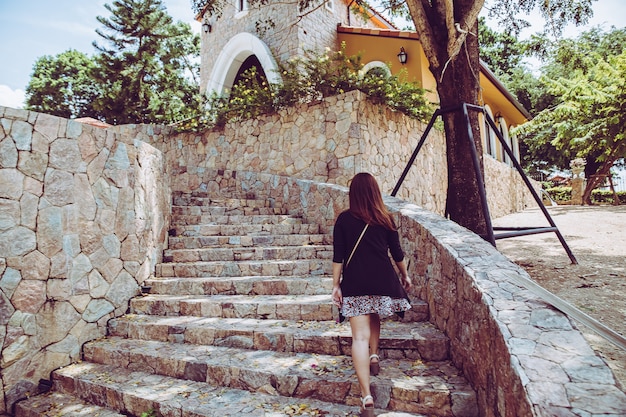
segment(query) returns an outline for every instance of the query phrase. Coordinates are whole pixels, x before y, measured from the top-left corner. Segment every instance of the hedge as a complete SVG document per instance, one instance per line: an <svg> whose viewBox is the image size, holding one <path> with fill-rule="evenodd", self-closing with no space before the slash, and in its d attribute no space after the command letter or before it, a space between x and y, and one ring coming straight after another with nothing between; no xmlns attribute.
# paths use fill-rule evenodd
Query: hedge
<svg viewBox="0 0 626 417"><path fill-rule="evenodd" d="M572 188L568 186L561 186L544 189L557 203L566 203L571 201L571 194ZM593 203L600 204L612 204L614 200L614 194L609 190L593 190L591 198ZM626 191L618 191L617 194L621 204L626 204Z"/></svg>

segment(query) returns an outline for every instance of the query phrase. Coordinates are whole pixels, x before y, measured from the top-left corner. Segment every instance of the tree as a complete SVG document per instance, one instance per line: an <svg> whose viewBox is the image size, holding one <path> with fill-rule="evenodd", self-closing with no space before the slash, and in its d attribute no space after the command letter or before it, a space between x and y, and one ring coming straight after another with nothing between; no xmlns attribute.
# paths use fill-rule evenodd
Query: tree
<svg viewBox="0 0 626 417"><path fill-rule="evenodd" d="M456 109L464 103L477 104L479 93L479 51L477 38L478 28L478 16L484 5L484 0L446 0L442 1L420 0L405 0L435 78L441 109ZM488 224L481 209L477 180L472 173L472 156L465 119L459 110L445 114L443 118L446 137L448 176L447 208L450 219L483 236L487 233ZM515 17L520 13L527 13L537 7L557 32L566 22L585 23L591 12L591 0L554 0L549 2L538 0L493 0L489 12L491 16L497 18L516 35L529 23ZM476 113L470 113L470 123L479 157L483 155Z"/></svg>
<svg viewBox="0 0 626 417"><path fill-rule="evenodd" d="M484 5L484 0L382 0L383 5L395 12L402 13L407 10L414 24L430 66L430 70L436 79L440 105L446 112L443 118L446 139L448 174L447 209L450 219L483 236L488 233L488 222L483 212L479 191L479 180L473 173L473 159L468 130L465 119L459 110L463 103L478 104L479 90L479 78L478 17ZM515 17L520 13L527 13L538 7L557 32L565 22L586 23L587 18L592 14L591 7L592 0L493 0L489 14L498 18L516 34L529 23ZM192 7L198 12L205 11L218 17L225 0L192 0ZM479 131L478 114L470 112L471 129L479 158L483 157ZM313 0L299 0L298 4L301 10L322 1ZM265 0L256 0L256 4L265 5Z"/></svg>
<svg viewBox="0 0 626 417"><path fill-rule="evenodd" d="M481 17L479 20L478 33L479 37L480 57L494 73L500 79L513 76L517 70L523 67L523 59L528 53L528 47L525 41L519 41L515 35L509 30L500 33L487 26L485 18Z"/></svg>
<svg viewBox="0 0 626 417"><path fill-rule="evenodd" d="M557 104L540 112L533 120L521 126L520 129L529 141L538 147L551 148L570 158L584 158L588 161L585 171L588 180L583 196L583 203L591 205L591 192L610 175L610 170L616 161L626 156L626 120L623 116L626 112L626 49L621 54L604 59L599 53L587 54L583 58L585 70L579 68L565 76L555 79L545 78L550 93L557 99Z"/></svg>
<svg viewBox="0 0 626 417"><path fill-rule="evenodd" d="M537 80L539 93L535 95L534 109L539 115L543 111L549 115L551 110L564 105L565 96L553 87L562 79L571 82L573 76L577 78L577 82L590 83L592 70L601 61L609 61L624 52L626 43L626 29L611 29L608 33L596 27L582 33L577 39L564 39L552 41L544 36L535 36L531 48L545 63L541 70L542 78ZM586 159L585 173L587 178L595 178L600 182L604 177L600 172L604 162L607 145L611 146L615 138L611 138L608 142L591 140L586 143L592 147L581 153L579 140L570 142L557 132L557 125L546 124L544 134L535 133L541 120L537 120L534 127L521 129L520 138L526 146L525 163L532 170L568 169L570 160L580 156ZM588 181L585 196L590 197L594 184ZM564 140L556 140L557 136ZM590 203L589 197L585 202ZM620 79L618 74L616 82ZM578 119L580 124L582 119Z"/></svg>
<svg viewBox="0 0 626 417"><path fill-rule="evenodd" d="M46 113L66 118L90 117L98 117L97 113L93 107L93 103L100 93L98 87L91 78L91 73L95 66L94 60L81 52L74 50L69 50L54 56L45 56L38 58L33 67L33 73L26 89L26 109Z"/></svg>
<svg viewBox="0 0 626 417"><path fill-rule="evenodd" d="M199 56L199 38L192 34L190 26L181 22L173 23L160 0L115 0L112 6L106 3L105 8L113 14L109 19L99 16L98 21L105 27L96 31L109 46L92 43L101 54L96 57L97 66L94 77L102 89L102 95L95 100L94 106L106 121L116 124L131 123L162 123L184 118L199 105L198 86L195 80L198 69L192 58Z"/></svg>

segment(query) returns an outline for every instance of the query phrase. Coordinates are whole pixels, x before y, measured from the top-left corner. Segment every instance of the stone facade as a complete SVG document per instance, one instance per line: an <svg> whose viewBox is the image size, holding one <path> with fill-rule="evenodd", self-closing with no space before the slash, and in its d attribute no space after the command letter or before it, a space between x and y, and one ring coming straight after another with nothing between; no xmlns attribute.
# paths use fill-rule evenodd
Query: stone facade
<svg viewBox="0 0 626 417"><path fill-rule="evenodd" d="M144 126L127 126L119 128L126 134L144 140L164 152L172 170L173 190L183 190L197 186L197 177L204 169L215 168L242 171L264 172L344 185L358 172L367 171L376 176L384 194L391 194L422 135L426 125L390 109L369 103L362 92L354 91L349 93L328 98L320 102L304 104L252 120L229 124L223 129L208 131L201 134L187 133L164 135ZM445 138L442 131L433 128L399 191L397 196L440 214L445 212L447 175L445 152ZM492 217L498 217L536 205L530 192L517 172L505 164L484 156L487 198Z"/></svg>
<svg viewBox="0 0 626 417"><path fill-rule="evenodd" d="M150 275L161 256L169 221L170 193L162 154L146 143L105 130L48 115L0 107L0 347L2 352L0 366L3 388L0 404L0 412L5 411L18 399L36 391L39 379L48 379L51 370L79 360L82 343L105 335L107 320L126 313L129 299L138 294L141 283Z"/></svg>
<svg viewBox="0 0 626 417"><path fill-rule="evenodd" d="M268 46L272 57L277 61L285 61L296 56L302 56L305 51L312 50L320 51L327 47L337 49L337 24L350 24L362 27L374 27L373 23L352 12L348 15L348 6L341 0L329 0L330 7L320 4L305 12L299 12L297 2L270 2L266 5L247 8L241 12L233 2L225 6L220 17L205 16L206 21L211 22L212 32L202 33L201 60L202 64L200 77L201 91L205 92L220 54L231 54L235 52L225 46L236 36L243 33L255 35ZM267 30L257 31L256 22L265 22L271 19L275 26ZM234 66L233 71L237 72L243 60L253 52L249 51L244 57L232 56Z"/></svg>
<svg viewBox="0 0 626 417"><path fill-rule="evenodd" d="M419 140L424 125L399 113L369 104L358 91L315 103L305 104L274 114L201 134L177 133L171 128L148 125L129 125L103 129L43 114L0 107L0 347L2 354L0 369L3 385L0 412L5 411L18 399L36 390L39 379L47 379L51 370L79 359L82 343L104 335L106 321L126 313L128 300L139 293L142 282L154 272L166 243L172 192L200 190L217 193L237 187L245 193L258 193L260 197L289 198L294 211L319 217L330 228L342 199L333 201L297 184L304 180L345 185L356 172L370 171L378 178L385 194L391 191ZM398 195L433 212L443 213L446 177L443 134L432 131ZM525 208L520 196L507 201L502 195L523 196L510 181L514 176L497 164L498 172L485 174L489 185L495 175L498 184L487 193L495 195L494 204L508 204L492 211L507 213Z"/></svg>

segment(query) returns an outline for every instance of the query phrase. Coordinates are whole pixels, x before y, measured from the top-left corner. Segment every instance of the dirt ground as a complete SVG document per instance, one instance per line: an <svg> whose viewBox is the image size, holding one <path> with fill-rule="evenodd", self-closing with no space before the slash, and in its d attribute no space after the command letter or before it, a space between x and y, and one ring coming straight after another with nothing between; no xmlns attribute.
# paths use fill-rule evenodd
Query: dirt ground
<svg viewBox="0 0 626 417"><path fill-rule="evenodd" d="M572 264L564 248L554 232L496 240L496 247L510 259L525 269L537 283L608 327L626 337L626 206L565 206L547 207L548 212L579 264ZM585 326L578 324L588 342L612 369L623 391L626 391L626 351L607 341ZM538 207L493 220L493 226L520 227L545 227L550 225L542 211Z"/></svg>

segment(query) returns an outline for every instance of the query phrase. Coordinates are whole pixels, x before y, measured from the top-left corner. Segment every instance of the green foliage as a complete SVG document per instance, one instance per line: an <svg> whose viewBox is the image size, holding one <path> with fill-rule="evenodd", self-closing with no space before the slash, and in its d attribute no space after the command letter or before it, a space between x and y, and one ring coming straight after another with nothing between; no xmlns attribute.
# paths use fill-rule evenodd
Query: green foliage
<svg viewBox="0 0 626 417"><path fill-rule="evenodd" d="M33 73L26 89L27 96L26 109L66 118L84 117L88 116L97 117L97 113L93 107L93 102L100 93L98 86L94 84L91 75L95 65L94 60L81 52L74 50L68 50L54 57L50 56L39 57L33 67Z"/></svg>
<svg viewBox="0 0 626 417"><path fill-rule="evenodd" d="M489 16L499 22L500 26L507 28L514 35L519 35L522 29L530 27L530 23L526 19L530 16L532 11L538 10L541 16L545 21L545 29L556 37L560 36L563 28L569 23L573 23L577 26L586 24L591 16L593 16L592 4L594 0L552 0L548 1L544 0L492 0L489 5Z"/></svg>
<svg viewBox="0 0 626 417"><path fill-rule="evenodd" d="M194 108L198 101L198 88L193 79L198 71L197 65L192 62L194 56L199 56L199 38L193 34L189 25L181 22L173 23L160 0L116 0L112 5L104 5L111 14L111 18L97 17L103 28L95 31L105 41L105 45L93 44L101 53L96 57L97 67L93 77L102 90L102 95L95 100L94 107L107 122L115 124L136 123L162 123L186 117L188 108Z"/></svg>
<svg viewBox="0 0 626 417"><path fill-rule="evenodd" d="M571 194L572 188L568 186L559 186L557 187L548 188L545 190L557 203L567 203L571 201ZM612 191L608 190L596 190L591 193L593 203L602 204L614 204L614 195ZM626 191L618 191L617 194L621 204L626 204Z"/></svg>
<svg viewBox="0 0 626 417"><path fill-rule="evenodd" d="M549 62L542 70L539 89L543 90L542 101L536 107L541 110L532 121L520 127L517 131L519 140L525 145L527 166L532 164L536 168L548 170L553 167L567 170L569 161L580 156L586 159L585 175L589 178L597 174L601 168L626 154L626 122L623 117L626 107L626 29L614 30L606 34L598 29L592 29L574 40L564 39L552 45L546 52Z"/></svg>
<svg viewBox="0 0 626 417"><path fill-rule="evenodd" d="M179 124L180 131L198 131L232 122L253 118L263 114L269 114L296 104L310 102L355 90L363 91L373 103L387 105L412 117L426 121L434 111L425 98L425 91L418 84L404 81L405 73L396 76L390 75L383 71L371 71L362 76L360 72L362 67L360 55L347 56L343 47L340 51L327 51L323 54L318 54L308 51L304 57L294 59L278 65L283 84L273 84L258 75L255 67L244 73L239 83L235 85L227 96L213 96L209 98L206 110L198 117L191 118Z"/></svg>
<svg viewBox="0 0 626 417"><path fill-rule="evenodd" d="M572 187L568 186L558 186L556 187L549 188L545 190L556 202L566 202L571 201L571 197Z"/></svg>
<svg viewBox="0 0 626 417"><path fill-rule="evenodd" d="M158 417L159 415L155 410L151 409L146 412L144 412L139 416L142 417Z"/></svg>
<svg viewBox="0 0 626 417"><path fill-rule="evenodd" d="M93 43L99 53L92 58L73 50L66 51L54 57L44 56L37 60L27 91L27 108L33 110L68 118L91 116L112 124L137 123L168 123L188 117L199 106L200 98L198 85L200 40L187 23L173 23L159 0L118 0L104 6L113 14L109 19L98 17L104 28L95 31L106 41L104 46Z"/></svg>
<svg viewBox="0 0 626 417"><path fill-rule="evenodd" d="M522 60L527 54L527 47L526 43L517 39L518 38L508 31L500 33L489 28L486 24L484 18L479 18L479 40L480 54L481 58L494 73L499 77L505 75L512 76L515 72L521 68L523 64Z"/></svg>
<svg viewBox="0 0 626 417"><path fill-rule="evenodd" d="M626 51L620 55L605 61L599 57L594 57L597 63L586 72L579 70L572 72L569 76L556 79L545 78L544 82L548 92L559 99L558 104L539 113L535 118L518 129L532 149L540 149L546 145L570 159L580 157L601 162L611 158L615 160L626 153L626 121L623 117L626 107Z"/></svg>

